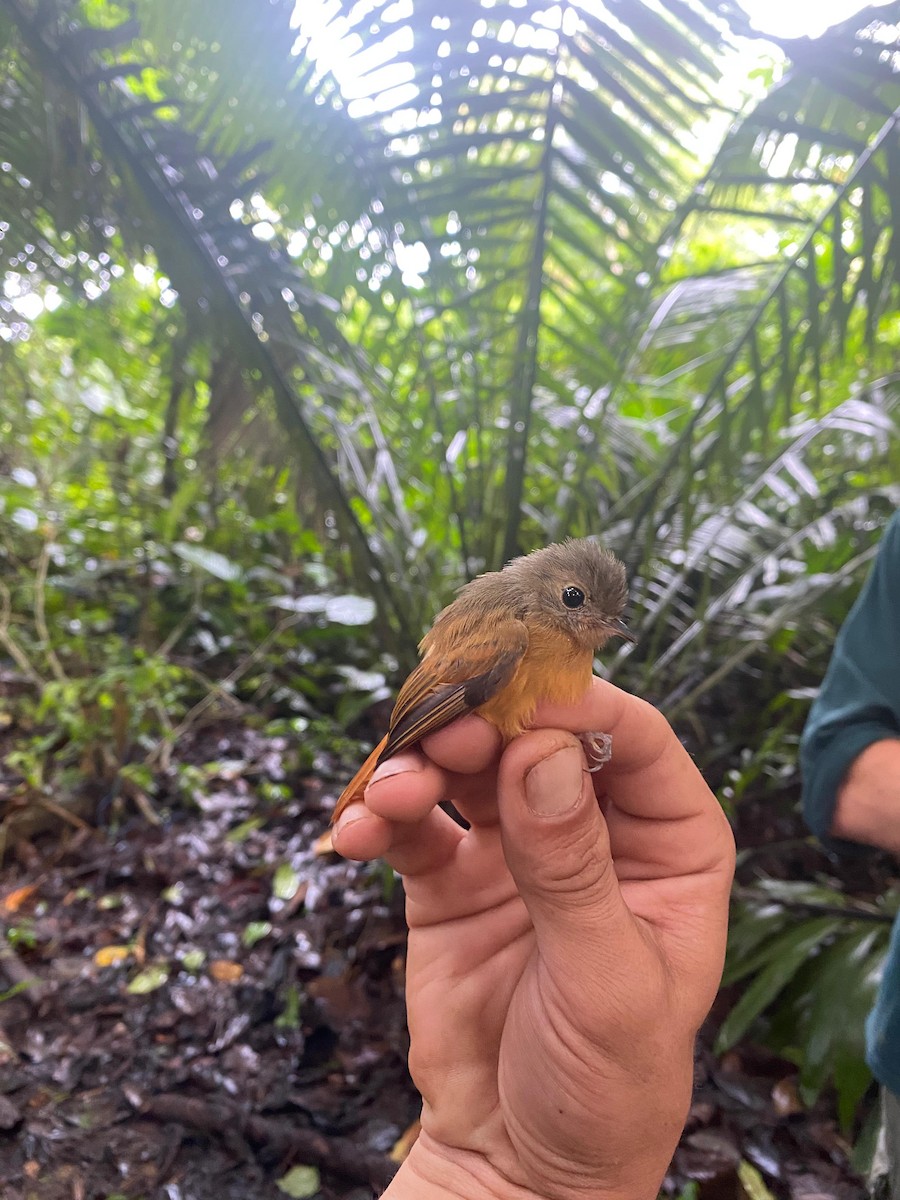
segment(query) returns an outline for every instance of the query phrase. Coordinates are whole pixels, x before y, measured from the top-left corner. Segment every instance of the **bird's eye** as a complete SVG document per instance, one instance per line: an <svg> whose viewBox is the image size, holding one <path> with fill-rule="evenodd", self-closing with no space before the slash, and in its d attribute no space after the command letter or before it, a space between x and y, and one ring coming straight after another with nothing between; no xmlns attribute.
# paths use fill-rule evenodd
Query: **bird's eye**
<svg viewBox="0 0 900 1200"><path fill-rule="evenodd" d="M564 605L570 609L576 609L582 607L585 602L585 594L579 587L569 586L564 589L562 593L562 600Z"/></svg>

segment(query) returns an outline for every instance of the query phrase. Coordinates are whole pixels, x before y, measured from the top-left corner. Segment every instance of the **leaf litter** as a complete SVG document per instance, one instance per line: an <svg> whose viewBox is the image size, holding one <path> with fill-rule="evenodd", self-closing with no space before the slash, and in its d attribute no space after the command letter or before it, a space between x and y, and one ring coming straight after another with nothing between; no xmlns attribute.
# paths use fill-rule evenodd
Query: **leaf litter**
<svg viewBox="0 0 900 1200"><path fill-rule="evenodd" d="M108 1200L282 1200L285 1195L364 1200L380 1194L416 1136L419 1101L406 1070L407 1040L403 989L405 936L402 891L382 868L348 863L328 852L328 820L343 772L327 754L315 755L315 772L292 771L283 737L270 737L239 724L221 723L197 731L181 750L186 759L209 765L203 797L194 807L172 796L168 818L156 827L136 818L115 829L61 831L12 848L3 873L0 916L12 958L0 962L0 1194L9 1200ZM664 1184L666 1194L707 1199L861 1200L864 1191L826 1095L808 1112L797 1097L795 1066L755 1047L742 1044L719 1060L712 1052L717 1022L715 1010L698 1043L695 1094L684 1135ZM279 785L264 802L259 783Z"/></svg>

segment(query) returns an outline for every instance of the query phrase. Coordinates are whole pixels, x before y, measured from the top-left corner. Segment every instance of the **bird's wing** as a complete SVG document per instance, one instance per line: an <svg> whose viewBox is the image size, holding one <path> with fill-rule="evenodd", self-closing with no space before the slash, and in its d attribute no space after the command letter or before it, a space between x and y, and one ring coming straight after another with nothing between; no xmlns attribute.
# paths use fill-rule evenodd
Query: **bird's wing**
<svg viewBox="0 0 900 1200"><path fill-rule="evenodd" d="M423 659L401 688L392 715L387 742L379 758L381 762L485 703L511 681L527 648L528 636L524 623L503 613L479 622L480 628L469 636L454 638L452 626L447 629L438 646L432 643Z"/></svg>

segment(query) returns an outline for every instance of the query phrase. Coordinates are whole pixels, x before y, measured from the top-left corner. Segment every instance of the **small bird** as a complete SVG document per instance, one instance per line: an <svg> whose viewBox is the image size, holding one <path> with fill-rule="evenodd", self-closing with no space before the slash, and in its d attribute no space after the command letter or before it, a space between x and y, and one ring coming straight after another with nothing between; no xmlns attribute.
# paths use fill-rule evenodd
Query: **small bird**
<svg viewBox="0 0 900 1200"><path fill-rule="evenodd" d="M401 687L386 737L377 745L337 801L332 820L336 820L349 804L362 798L376 766L463 715L476 712L498 728L506 743L529 727L539 701L574 703L590 686L594 651L615 635L634 641L621 617L628 596L624 565L610 552L590 539L570 539L512 560L500 571L485 573L462 587L456 600L440 612L419 646L421 661ZM588 735L586 749L606 761L609 756L609 735Z"/></svg>

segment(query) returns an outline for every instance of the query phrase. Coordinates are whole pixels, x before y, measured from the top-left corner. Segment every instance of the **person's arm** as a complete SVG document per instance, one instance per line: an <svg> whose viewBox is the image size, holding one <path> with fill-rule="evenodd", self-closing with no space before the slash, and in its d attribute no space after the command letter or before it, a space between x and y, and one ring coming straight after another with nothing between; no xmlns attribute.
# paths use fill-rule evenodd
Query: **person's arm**
<svg viewBox="0 0 900 1200"><path fill-rule="evenodd" d="M820 693L812 707L801 743L804 812L810 827L822 838L834 837L900 852L900 513L889 523L872 570L838 637Z"/></svg>
<svg viewBox="0 0 900 1200"><path fill-rule="evenodd" d="M900 739L894 738L871 742L853 761L838 791L830 831L835 837L881 848L900 856Z"/></svg>

